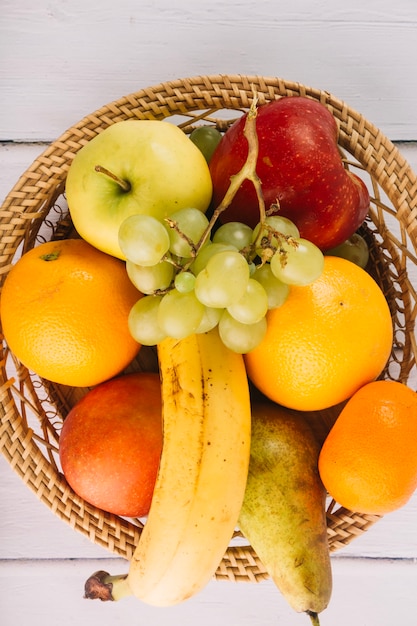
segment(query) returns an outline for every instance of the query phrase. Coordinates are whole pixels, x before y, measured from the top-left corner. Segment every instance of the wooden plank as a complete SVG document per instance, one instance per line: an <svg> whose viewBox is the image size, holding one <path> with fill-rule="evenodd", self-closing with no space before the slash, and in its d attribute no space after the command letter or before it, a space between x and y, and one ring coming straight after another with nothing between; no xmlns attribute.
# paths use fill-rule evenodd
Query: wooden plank
<svg viewBox="0 0 417 626"><path fill-rule="evenodd" d="M102 0L99 8L82 0L29 1L3 0L0 27L0 50L2 85L0 92L0 140L53 140L75 122L105 104L139 89L176 78L205 74L258 74L281 77L332 92L377 125L392 140L417 140L415 105L417 98L417 82L413 80L417 58L417 4L409 0L398 0L394 8L389 0L371 0L365 4L360 0L324 2L277 3L273 0L254 3L243 0L202 2L191 3L186 0L133 3L126 0L116 4L111 0Z"/></svg>
<svg viewBox="0 0 417 626"><path fill-rule="evenodd" d="M72 626L76 624L99 624L103 626L113 626L117 624L151 624L155 626L166 626L174 624L208 626L269 626L274 623L289 626L308 626L308 616L293 611L270 580L258 584L212 581L200 594L179 605L167 608L152 607L128 597L116 603L84 600L83 595L84 581L95 571L103 569L113 574L127 572L126 565L118 560L112 561L98 560L0 562L0 578L1 592L0 601L2 626L31 625L35 615L36 623L48 626ZM329 606L320 616L321 626L350 626L354 624L378 626L416 626L417 598L415 592L417 581L417 563L410 561L384 561L349 559L333 559L333 595Z"/></svg>

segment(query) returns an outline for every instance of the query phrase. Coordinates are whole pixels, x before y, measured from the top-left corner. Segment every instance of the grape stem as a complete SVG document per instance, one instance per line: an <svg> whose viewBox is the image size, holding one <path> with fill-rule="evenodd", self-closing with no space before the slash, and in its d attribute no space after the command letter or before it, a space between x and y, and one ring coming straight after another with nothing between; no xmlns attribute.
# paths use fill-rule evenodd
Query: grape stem
<svg viewBox="0 0 417 626"><path fill-rule="evenodd" d="M180 268L179 272L188 270L201 248L210 237L213 228L221 213L226 210L244 181L249 180L253 182L258 200L260 216L260 222L263 223L266 216L266 212L261 183L256 171L259 148L258 138L256 130L257 106L258 98L255 90L252 86L253 95L253 99L245 120L244 135L248 144L248 154L245 162L241 170L230 178L230 184L224 198L214 211L205 231L196 245L183 233L179 230L175 221L165 218L171 228L175 229L189 244L192 252L192 256L190 260ZM255 249L256 245L251 247Z"/></svg>
<svg viewBox="0 0 417 626"><path fill-rule="evenodd" d="M196 255L198 251L200 243L196 246L190 237L189 237L179 229L178 224L177 222L169 217L166 217L165 220L171 229L175 230L188 244L190 247L192 254L193 259Z"/></svg>
<svg viewBox="0 0 417 626"><path fill-rule="evenodd" d="M256 170L259 148L258 138L256 130L257 107L258 97L253 87L253 99L245 121L244 131L243 132L248 144L248 153L247 158L241 170L230 178L230 184L226 193L223 199L213 213L208 226L201 238L197 246L197 251L205 243L211 232L214 225L221 213L227 209L239 189L245 180L250 180L254 186L258 200L260 215L260 222L263 223L266 216L265 204L262 191L262 185Z"/></svg>

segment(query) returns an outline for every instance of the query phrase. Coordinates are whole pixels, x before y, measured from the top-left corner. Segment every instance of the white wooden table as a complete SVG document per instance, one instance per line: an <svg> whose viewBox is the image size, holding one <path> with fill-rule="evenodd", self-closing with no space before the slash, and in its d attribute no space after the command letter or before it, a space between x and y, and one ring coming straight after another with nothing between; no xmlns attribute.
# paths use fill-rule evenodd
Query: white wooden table
<svg viewBox="0 0 417 626"><path fill-rule="evenodd" d="M68 127L103 104L149 85L179 77L216 73L276 75L330 91L372 120L390 139L395 140L413 168L417 171L417 83L415 70L417 59L417 5L414 0L399 0L393 5L387 0L314 2L307 0L260 0L256 3L241 0L202 2L198 0L129 0L90 2L59 0L2 0L0 23L0 202L36 156ZM72 530L37 500L0 455L0 625L23 626L33 623L48 626L136 624L169 625L174 623L231 626L309 623L306 617L292 612L269 581L258 584L212 582L199 596L173 609L152 609L130 598L120 603L105 604L83 600L83 582L95 569L107 568L113 573L127 570L127 564ZM333 557L334 589L331 605L321 617L322 626L393 626L417 626L417 493L404 508L388 516Z"/></svg>

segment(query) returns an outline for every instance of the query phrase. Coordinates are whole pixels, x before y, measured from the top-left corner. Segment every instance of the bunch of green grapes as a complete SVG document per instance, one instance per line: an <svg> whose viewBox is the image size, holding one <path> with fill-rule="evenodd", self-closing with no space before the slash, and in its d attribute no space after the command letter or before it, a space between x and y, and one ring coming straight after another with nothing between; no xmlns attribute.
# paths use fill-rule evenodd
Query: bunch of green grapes
<svg viewBox="0 0 417 626"><path fill-rule="evenodd" d="M204 333L217 326L222 342L232 350L242 354L251 351L261 342L266 332L268 310L281 306L285 302L291 285L308 285L322 273L324 261L322 252L311 242L302 238L295 224L286 218L275 216L268 217L253 229L239 221L222 224L212 235L207 215L197 209L187 208L175 212L162 221L148 215L134 215L124 220L119 232L120 247L127 260L126 267L131 281L143 295L133 307L129 317L129 328L134 338L143 345L155 345L167 337L181 339L193 333Z"/></svg>

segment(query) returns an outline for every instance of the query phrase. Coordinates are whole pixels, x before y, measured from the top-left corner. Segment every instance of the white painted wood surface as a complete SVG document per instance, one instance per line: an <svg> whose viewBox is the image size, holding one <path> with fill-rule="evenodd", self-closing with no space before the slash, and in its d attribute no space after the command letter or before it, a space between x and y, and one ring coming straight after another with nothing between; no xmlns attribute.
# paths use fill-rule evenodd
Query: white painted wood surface
<svg viewBox="0 0 417 626"><path fill-rule="evenodd" d="M403 142L398 146L417 172L417 82L414 76L417 58L417 5L414 0L399 0L393 5L387 0L352 1L266 0L195 1L177 0L128 0L92 2L62 0L2 0L0 18L0 143L0 202L44 146L84 115L121 96L162 81L200 74L250 74L277 75L333 92L371 120L391 139ZM110 605L82 600L84 578L101 566L115 572L126 570L127 564L72 530L36 499L0 455L0 625L5 626L94 624L106 626L129 623L167 626L174 623L228 626L283 624L287 626L307 623L307 617L293 614L269 581L256 585L212 582L198 597L175 609L151 609L132 600ZM388 516L334 557L334 592L330 608L322 615L322 625L413 626L417 625L417 493L403 509Z"/></svg>
<svg viewBox="0 0 417 626"><path fill-rule="evenodd" d="M200 74L257 74L279 76L333 92L374 122L392 139L417 139L415 66L417 61L417 3L413 0L399 0L394 4L388 0L314 0L260 0L256 3L245 0L130 0L84 2L80 0L1 0L0 53L3 80L0 95L0 139L51 140L87 113L116 98L161 81Z"/></svg>

